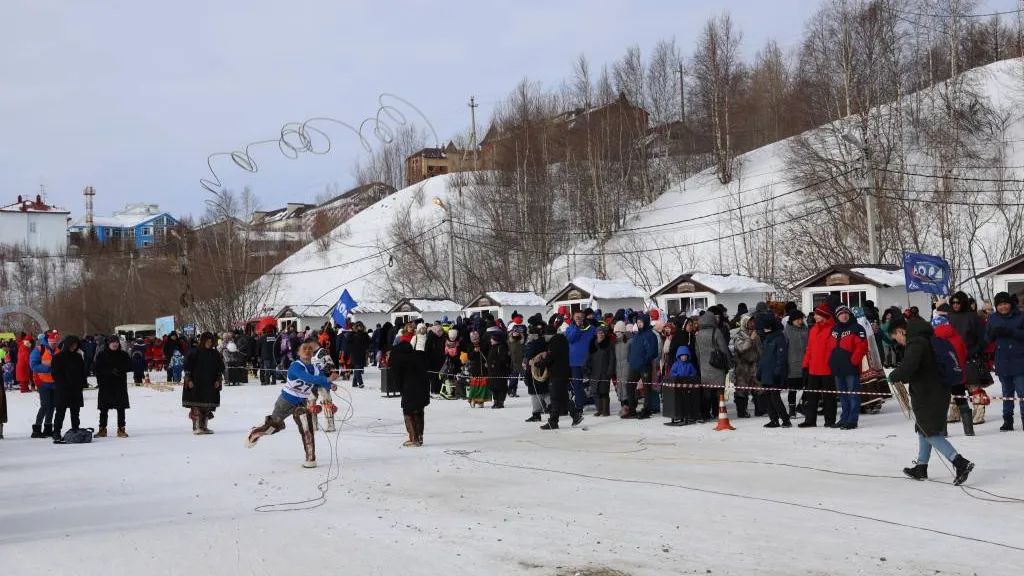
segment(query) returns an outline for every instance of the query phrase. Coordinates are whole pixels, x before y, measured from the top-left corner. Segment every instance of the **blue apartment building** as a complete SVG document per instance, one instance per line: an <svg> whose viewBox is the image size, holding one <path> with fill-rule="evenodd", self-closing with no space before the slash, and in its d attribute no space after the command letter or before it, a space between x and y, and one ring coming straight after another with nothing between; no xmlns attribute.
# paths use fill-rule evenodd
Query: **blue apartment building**
<svg viewBox="0 0 1024 576"><path fill-rule="evenodd" d="M166 212L161 212L157 204L131 204L109 216L94 216L93 227L97 241L103 244L133 245L140 249L165 243L170 230L178 225L178 221ZM73 222L68 228L69 232L76 232L84 235L88 234L89 228L84 217Z"/></svg>

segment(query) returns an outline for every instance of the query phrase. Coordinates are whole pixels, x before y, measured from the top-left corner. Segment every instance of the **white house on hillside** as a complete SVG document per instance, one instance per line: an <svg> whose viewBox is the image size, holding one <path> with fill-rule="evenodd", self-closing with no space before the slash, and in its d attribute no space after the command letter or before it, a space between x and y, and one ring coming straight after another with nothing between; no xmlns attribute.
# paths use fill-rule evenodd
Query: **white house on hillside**
<svg viewBox="0 0 1024 576"><path fill-rule="evenodd" d="M747 304L752 310L758 302L765 301L776 291L774 287L755 279L739 275L724 275L695 272L683 273L651 294L657 302L660 309L665 311L671 316L681 314L688 315L700 310L705 310L712 306L721 305L732 311L737 310L740 303Z"/></svg>
<svg viewBox="0 0 1024 576"><path fill-rule="evenodd" d="M613 313L617 310L630 308L637 311L646 309L647 292L624 280L607 280L582 277L577 277L562 287L553 297L548 300L548 305L557 310L563 306L570 314L589 308Z"/></svg>
<svg viewBox="0 0 1024 576"><path fill-rule="evenodd" d="M498 318L509 321L513 313L521 314L524 319L539 313L544 317L549 308L545 299L532 292L504 292L492 291L483 293L467 304L464 310L467 315L487 311L492 313Z"/></svg>
<svg viewBox="0 0 1024 576"><path fill-rule="evenodd" d="M71 211L46 204L38 194L33 201L19 195L16 202L0 207L0 245L17 246L33 251L39 251L51 254L64 253L67 248L67 223Z"/></svg>
<svg viewBox="0 0 1024 576"><path fill-rule="evenodd" d="M901 266L873 264L875 265L836 265L825 268L794 286L792 290L799 290L802 296L801 300L802 310L808 313L831 297L836 297L845 305L852 307L863 307L867 301L871 301L880 309L896 306L903 308L916 306L923 311L930 310L931 298L929 294L922 292L907 293L904 273Z"/></svg>

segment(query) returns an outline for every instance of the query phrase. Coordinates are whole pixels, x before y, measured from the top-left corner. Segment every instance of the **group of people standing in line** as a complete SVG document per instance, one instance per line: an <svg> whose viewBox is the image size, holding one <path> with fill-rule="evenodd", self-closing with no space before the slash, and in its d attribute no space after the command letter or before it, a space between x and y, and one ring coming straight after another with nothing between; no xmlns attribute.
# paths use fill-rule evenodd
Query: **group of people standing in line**
<svg viewBox="0 0 1024 576"><path fill-rule="evenodd" d="M947 300L937 301L927 320L916 308L879 310L870 302L854 308L837 301L820 302L808 318L792 303L773 305L760 302L752 312L743 307L731 320L723 305L661 321L656 314L623 310L607 315L589 310L525 319L514 313L508 324L485 313L451 323L409 323L395 331L396 352L386 356L387 377L402 392L405 415L421 413L432 397L466 397L474 406L490 400L498 410L523 380L533 402L529 422L540 422L546 414L543 430L558 430L560 417L567 415L578 426L588 405L594 404L594 417L610 416L611 390L615 391L621 418L645 419L666 407L667 425L682 426L715 420L718 401L727 386L733 388L736 416L746 418L767 416L766 428L789 428L800 418L799 428L817 427L821 415L825 427L848 431L858 429L862 412L875 412L890 394L889 380L909 384L910 409L920 446L914 466L903 470L910 478L925 479L932 447L952 462L957 484L964 482L974 465L961 456L946 439L948 422L961 421L966 436L974 436L974 424L984 422L985 391L994 370L1003 385L1003 431L1014 430L1014 396L1020 401L1024 419L1024 316L1015 297L1004 292L995 297L993 311L978 310L976 301L960 291ZM954 348L963 377L956 386L944 387L937 374L935 337ZM414 422L408 426L411 444L418 438Z"/></svg>
<svg viewBox="0 0 1024 576"><path fill-rule="evenodd" d="M104 346L97 349L94 337L87 341L73 335L62 338L55 329L33 338L23 333L8 352L9 358L13 356L15 367L15 380L24 394L35 390L39 397L39 407L32 428L31 438L48 438L61 442L65 418L70 417L70 429L79 430L81 423L81 410L84 406L84 389L89 387L87 377L95 375L98 387L97 406L99 413L99 428L95 436L102 437L107 435L108 414L112 409L117 415L117 436L127 438L125 412L130 407L127 379L132 372L132 358L122 348L122 339L117 336L106 337ZM0 398L0 421L7 422L6 399Z"/></svg>
<svg viewBox="0 0 1024 576"><path fill-rule="evenodd" d="M998 294L992 313L978 312L975 301L961 291L935 305L928 320L915 309L878 311L870 301L854 309L837 301L820 303L807 318L794 303L772 306L760 302L751 313L745 305L731 321L723 305L662 321L656 309L648 313L623 310L607 315L586 308L569 315L564 309L545 320L538 314L526 319L514 312L507 324L486 312L453 322L409 323L399 327L379 326L371 334L357 321L352 330L311 332L299 343L293 335L268 330L255 341L263 368L260 380L276 382L284 361L292 361L283 377L291 406L318 386L332 387L338 369L325 376L309 362L311 353L323 349L337 364L355 367L354 388L362 385L361 372L367 363L379 364L387 387L399 392L408 435L405 446L423 446L424 412L432 398L465 398L475 407L489 402L499 410L523 381L531 398L530 422L545 421L542 430L558 430L560 417L570 415L573 426L581 424L586 407L593 404L595 417L611 417L611 393L614 389L621 419L646 419L665 408L666 425L683 426L715 420L718 402L727 386L733 389L736 416L747 418L767 416L766 428L790 428L801 417L800 428L817 427L819 414L828 428L857 430L865 403L878 405L888 393L888 381L907 382L920 452L914 466L904 471L913 478L924 478L932 447L950 459L962 483L973 467L947 441L947 415L958 416L969 436L979 416L969 400L991 383L992 369L1000 378L1004 400L1002 432L1014 430L1014 397L1019 398L1024 419L1024 316L1014 295ZM125 410L129 408L127 376L134 366L119 337L110 337L88 367L81 339L51 331L32 341L23 337L17 347L17 365L27 364L41 400L32 436L60 439L66 412L73 430L79 427L87 374L94 371L99 385L100 437L106 435L108 410L117 411L117 435L125 438ZM197 434L211 434L208 424L220 403L220 392L233 362L232 337L203 333L182 362L182 399ZM937 383L934 337L948 341L963 369L963 382L945 389ZM274 432L284 426L276 411L266 422ZM879 391L861 401L867 383L880 383ZM171 352L189 349L174 336ZM897 364L887 379L883 369Z"/></svg>

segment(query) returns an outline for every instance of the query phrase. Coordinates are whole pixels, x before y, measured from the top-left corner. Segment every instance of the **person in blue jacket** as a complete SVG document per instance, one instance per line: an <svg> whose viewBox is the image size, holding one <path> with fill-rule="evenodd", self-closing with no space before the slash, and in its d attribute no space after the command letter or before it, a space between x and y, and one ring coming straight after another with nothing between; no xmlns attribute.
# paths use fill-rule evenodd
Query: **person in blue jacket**
<svg viewBox="0 0 1024 576"><path fill-rule="evenodd" d="M586 401L584 369L590 350L591 343L596 335L596 330L593 324L587 320L583 312L577 311L573 316L573 322L569 324L565 332L565 336L569 343L569 354L571 378L570 383L574 398L574 403L577 411L582 412Z"/></svg>
<svg viewBox="0 0 1024 576"><path fill-rule="evenodd" d="M665 424L669 426L682 426L695 424L699 418L700 394L700 374L694 363L695 359L689 346L682 345L677 348L674 361L670 368L668 376L672 384L679 387L676 397L681 407L681 419L674 418Z"/></svg>
<svg viewBox="0 0 1024 576"><path fill-rule="evenodd" d="M56 347L59 342L59 334L55 329L41 335L37 340L37 345L33 348L29 358L29 365L38 385L40 404L31 436L33 438L50 438L53 433L52 425L56 404L54 379L51 372L51 362L57 354Z"/></svg>
<svg viewBox="0 0 1024 576"><path fill-rule="evenodd" d="M669 375L673 380L680 379L688 379L700 376L692 361L692 354L689 346L680 346L676 352L676 359L670 369Z"/></svg>
<svg viewBox="0 0 1024 576"><path fill-rule="evenodd" d="M1024 420L1024 314L1019 310L1016 298L1004 291L994 297L995 313L989 316L986 331L987 341L995 343L995 371L1000 380L1003 398L1011 398L1015 396L1019 399L1022 420ZM1012 431L1014 427L1014 400L1003 400L1003 424L1000 431Z"/></svg>
<svg viewBox="0 0 1024 576"><path fill-rule="evenodd" d="M335 370L325 377L311 361L318 347L312 340L303 343L298 349L298 359L293 361L288 368L286 381L274 405L271 415L265 417L264 423L260 426L252 428L248 436L247 445L252 448L261 436L275 434L285 428L285 418L291 414L299 429L305 451L304 468L315 468L316 464L314 432L316 427L314 421L318 406L311 400L313 390L317 387L336 391L338 386L331 381L339 376Z"/></svg>
<svg viewBox="0 0 1024 576"><path fill-rule="evenodd" d="M651 384L653 362L658 358L659 352L658 340L652 329L649 314L638 314L636 320L637 334L630 339L628 349L629 377L626 385L628 404L628 411L621 418L634 418L645 419L650 417L650 407L646 401L643 411L638 415L636 411L638 403L638 386Z"/></svg>
<svg viewBox="0 0 1024 576"><path fill-rule="evenodd" d="M790 417L782 398L780 389L784 387L788 374L788 357L789 345L780 321L770 312L758 314L755 320L755 326L758 337L762 343L762 353L759 363L760 384L763 388L772 389L762 392L768 412L769 421L764 428L792 427Z"/></svg>

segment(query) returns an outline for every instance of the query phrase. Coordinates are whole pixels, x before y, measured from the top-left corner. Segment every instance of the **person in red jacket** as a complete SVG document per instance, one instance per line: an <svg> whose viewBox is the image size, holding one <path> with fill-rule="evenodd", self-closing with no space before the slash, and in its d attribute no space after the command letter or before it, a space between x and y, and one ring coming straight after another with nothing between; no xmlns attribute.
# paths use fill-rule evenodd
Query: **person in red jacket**
<svg viewBox="0 0 1024 576"><path fill-rule="evenodd" d="M830 336L834 323L829 306L823 302L813 312L816 321L809 334L807 346L803 361L803 368L808 371L807 389L804 393L805 401L805 420L797 426L803 428L816 427L819 402L824 401L824 422L826 427L833 429L836 425L836 404L835 383L829 366Z"/></svg>
<svg viewBox="0 0 1024 576"><path fill-rule="evenodd" d="M948 304L941 304L934 312L931 322L935 336L948 341L955 351L961 367L966 366L968 353L966 344L949 320L947 314L952 310ZM963 424L965 436L974 436L973 423L973 409L966 400L967 373L964 369L963 383L951 389L952 396L959 397L955 402Z"/></svg>
<svg viewBox="0 0 1024 576"><path fill-rule="evenodd" d="M838 427L844 430L856 429L858 425L861 399L859 394L860 390L860 376L862 369L862 361L868 351L868 345L866 331L857 321L851 309L846 306L839 306L835 313L836 322L831 329L829 343L829 364L840 398L841 410Z"/></svg>
<svg viewBox="0 0 1024 576"><path fill-rule="evenodd" d="M18 350L15 374L15 380L19 385L20 393L29 393L34 387L30 365L30 355L35 343L32 338L23 333L17 342Z"/></svg>

